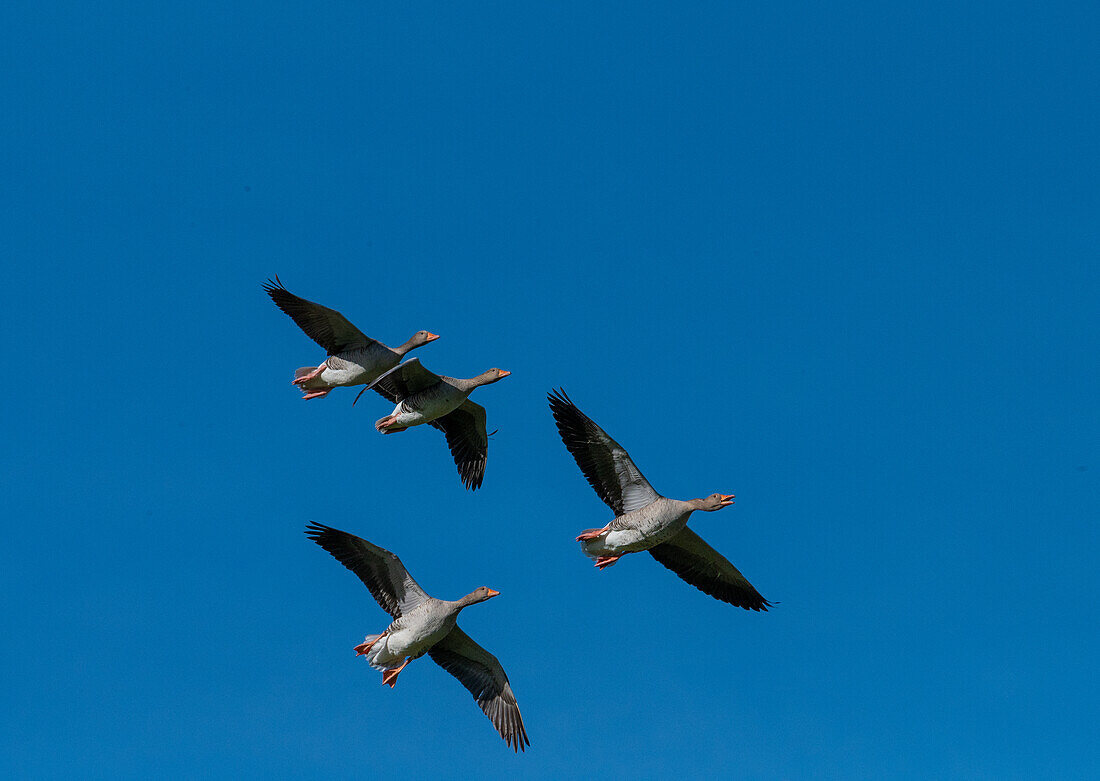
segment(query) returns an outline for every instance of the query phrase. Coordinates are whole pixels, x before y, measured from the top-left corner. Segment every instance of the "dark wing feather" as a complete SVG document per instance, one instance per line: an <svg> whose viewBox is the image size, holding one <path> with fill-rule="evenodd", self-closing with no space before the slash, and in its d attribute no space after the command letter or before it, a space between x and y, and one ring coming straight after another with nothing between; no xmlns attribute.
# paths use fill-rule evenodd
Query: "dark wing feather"
<svg viewBox="0 0 1100 781"><path fill-rule="evenodd" d="M685 528L668 541L648 549L650 554L661 564L675 573L685 581L712 597L747 610L765 611L772 606L729 561L711 547L689 528Z"/></svg>
<svg viewBox="0 0 1100 781"><path fill-rule="evenodd" d="M641 508L656 500L659 496L635 465L626 451L601 428L575 406L563 390L548 393L548 400L561 438L597 495L612 509L616 516Z"/></svg>
<svg viewBox="0 0 1100 781"><path fill-rule="evenodd" d="M463 483L470 490L475 490L482 485L487 457L486 411L481 405L467 400L455 410L430 422L432 426L443 432Z"/></svg>
<svg viewBox="0 0 1100 781"><path fill-rule="evenodd" d="M471 639L466 633L456 626L445 637L428 651L430 657L467 688L505 741L517 753L530 745L517 702L501 664L495 657Z"/></svg>
<svg viewBox="0 0 1100 781"><path fill-rule="evenodd" d="M368 588L380 606L396 619L430 598L409 574L400 560L395 554L354 535L314 522L306 527L307 536L327 551L358 577Z"/></svg>
<svg viewBox="0 0 1100 781"><path fill-rule="evenodd" d="M414 357L396 366L380 376L364 390L373 389L394 403L402 401L415 394L440 382L442 378L422 366L418 358Z"/></svg>
<svg viewBox="0 0 1100 781"><path fill-rule="evenodd" d="M331 355L355 348L366 348L376 341L365 335L341 314L335 310L299 297L289 292L277 277L264 284L264 289L278 307L295 321L299 328Z"/></svg>

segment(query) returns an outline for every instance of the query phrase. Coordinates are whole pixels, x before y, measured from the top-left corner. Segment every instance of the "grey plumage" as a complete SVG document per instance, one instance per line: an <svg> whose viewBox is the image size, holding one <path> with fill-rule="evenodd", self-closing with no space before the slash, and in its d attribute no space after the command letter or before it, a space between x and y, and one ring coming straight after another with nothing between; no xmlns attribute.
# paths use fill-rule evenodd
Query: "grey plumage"
<svg viewBox="0 0 1100 781"><path fill-rule="evenodd" d="M418 331L403 344L392 348L364 334L338 311L297 296L287 290L277 276L264 285L264 290L278 307L295 321L302 331L326 351L326 361L319 366L300 367L295 373L295 381L307 398L325 397L333 388L365 384L373 381L381 374L397 365L409 351L435 340L439 337L426 330Z"/></svg>
<svg viewBox="0 0 1100 781"><path fill-rule="evenodd" d="M507 676L497 658L474 641L456 625L457 615L465 607L488 598L496 593L483 587L456 601L445 601L429 597L409 574L396 555L359 537L319 523L311 523L306 530L307 536L331 554L360 578L378 602L395 619L381 635L367 636L372 645L388 635L402 634L409 638L402 650L410 660L428 655L467 688L509 747L518 753L530 744L518 705ZM379 667L368 653L372 666Z"/></svg>
<svg viewBox="0 0 1100 781"><path fill-rule="evenodd" d="M288 291L276 275L275 280L268 280L264 285L264 289L279 308L294 320L304 333L312 339L330 355L334 355L350 350L367 348L376 341L361 332L339 312L335 310L297 296Z"/></svg>
<svg viewBox="0 0 1100 781"><path fill-rule="evenodd" d="M485 408L467 398L477 388L510 374L495 368L469 380L435 374L424 367L417 358L412 358L386 372L361 391L356 400L367 390L374 390L396 406L394 414L378 421L375 426L384 431L391 418L401 418L400 427L426 423L443 432L463 484L470 490L475 490L482 485L487 459L488 440ZM389 427L397 425L395 419Z"/></svg>
<svg viewBox="0 0 1100 781"><path fill-rule="evenodd" d="M616 516L605 528L586 531L578 538L586 555L597 560L597 567L609 566L626 553L647 550L660 563L700 590L715 598L748 610L765 611L771 606L736 568L686 526L689 516L697 510L713 511L725 507L731 498L720 494L688 501L673 500L659 495L642 474L626 451L599 426L576 407L562 389L548 393L548 401L561 438L589 483Z"/></svg>

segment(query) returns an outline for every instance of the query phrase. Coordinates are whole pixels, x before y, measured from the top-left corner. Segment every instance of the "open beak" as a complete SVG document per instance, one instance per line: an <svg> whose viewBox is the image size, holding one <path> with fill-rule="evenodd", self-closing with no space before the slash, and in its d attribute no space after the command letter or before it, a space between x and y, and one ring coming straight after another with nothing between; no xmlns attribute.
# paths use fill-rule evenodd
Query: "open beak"
<svg viewBox="0 0 1100 781"><path fill-rule="evenodd" d="M735 497L735 495L720 495L721 499L721 506L724 507L734 504L733 500Z"/></svg>
<svg viewBox="0 0 1100 781"><path fill-rule="evenodd" d="M501 370L499 378L503 378L510 375L511 373L510 371L502 370Z"/></svg>
<svg viewBox="0 0 1100 781"><path fill-rule="evenodd" d="M491 598L499 595L501 593L500 592L492 589L488 589L488 598Z"/></svg>
<svg viewBox="0 0 1100 781"><path fill-rule="evenodd" d="M440 338L439 334L435 334L428 331L427 342L431 342L436 340Z"/></svg>

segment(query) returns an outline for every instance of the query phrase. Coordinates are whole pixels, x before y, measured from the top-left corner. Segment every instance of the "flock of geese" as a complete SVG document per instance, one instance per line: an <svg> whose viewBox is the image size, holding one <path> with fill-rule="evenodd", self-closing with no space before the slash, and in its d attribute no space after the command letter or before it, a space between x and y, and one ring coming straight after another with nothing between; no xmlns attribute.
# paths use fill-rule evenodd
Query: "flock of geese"
<svg viewBox="0 0 1100 781"><path fill-rule="evenodd" d="M263 286L273 302L328 354L322 364L296 369L294 381L306 400L325 397L336 387L364 385L353 405L366 390L373 390L394 405L393 411L375 422L377 431L390 435L425 423L443 432L463 484L471 491L482 486L488 447L485 408L469 399L474 390L507 377L511 372L493 368L469 380L433 374L416 357L401 362L408 352L440 338L427 330L418 331L395 349L365 335L339 312L290 293L276 277ZM766 611L771 605L730 562L686 526L694 511L714 512L733 504L734 496L716 493L704 498L677 501L660 495L641 473L625 449L576 406L562 389L548 393L548 403L562 440L590 485L615 516L604 528L586 530L577 537L583 551L602 571L629 553L648 551L657 561L706 594L745 610ZM454 602L431 597L418 585L395 554L354 535L319 523L310 523L305 534L359 577L393 621L379 634L369 635L355 648L392 688L408 663L426 654L466 686L507 744L517 752L530 745L514 693L499 661L457 626L458 613L465 607L491 599L500 592L482 586Z"/></svg>

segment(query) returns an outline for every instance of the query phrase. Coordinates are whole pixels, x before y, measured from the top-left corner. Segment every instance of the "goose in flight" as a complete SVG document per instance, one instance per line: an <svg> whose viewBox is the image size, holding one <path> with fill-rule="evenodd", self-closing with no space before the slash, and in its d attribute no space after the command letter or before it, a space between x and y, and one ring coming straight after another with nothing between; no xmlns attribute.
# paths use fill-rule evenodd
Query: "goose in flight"
<svg viewBox="0 0 1100 781"><path fill-rule="evenodd" d="M657 493L636 466L625 449L575 406L562 389L548 394L548 399L560 436L590 485L615 514L615 518L603 528L586 530L577 537L583 551L601 570L614 564L626 553L647 551L659 562L687 582L712 597L747 610L766 611L771 605L730 562L705 542L686 525L691 514L697 510L713 512L733 504L734 496L716 493L707 497L683 501L666 498Z"/></svg>
<svg viewBox="0 0 1100 781"><path fill-rule="evenodd" d="M466 607L496 597L499 592L483 586L455 601L440 600L427 595L408 572L396 555L354 535L316 522L306 527L306 535L361 579L378 603L394 619L381 634L369 635L355 648L357 655L365 656L371 667L383 673L383 683L393 688L401 671L412 661L426 654L467 688L510 748L517 752L530 745L517 702L507 676L497 658L473 641L456 623L459 612Z"/></svg>
<svg viewBox="0 0 1100 781"><path fill-rule="evenodd" d="M412 358L385 373L358 394L356 400L367 390L373 389L396 405L392 413L376 421L375 428L384 434L396 433L426 423L443 432L463 483L470 490L475 490L482 484L487 456L486 409L468 398L476 388L496 382L510 375L509 371L493 368L471 379L459 379L438 375L424 368L418 358Z"/></svg>
<svg viewBox="0 0 1100 781"><path fill-rule="evenodd" d="M360 385L372 382L381 374L397 365L408 352L439 338L436 334L423 330L417 332L402 345L392 348L365 335L341 314L335 310L307 300L290 293L277 277L264 284L264 289L276 305L296 322L303 332L328 352L326 360L316 367L310 366L297 369L292 383L302 391L304 400L325 397L335 387Z"/></svg>

